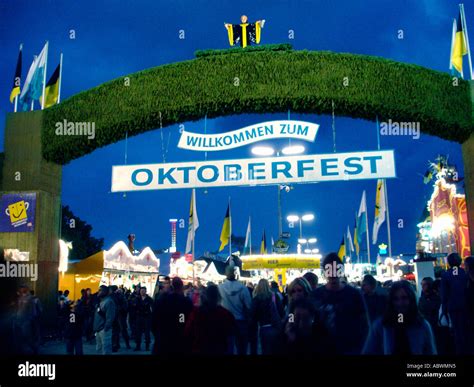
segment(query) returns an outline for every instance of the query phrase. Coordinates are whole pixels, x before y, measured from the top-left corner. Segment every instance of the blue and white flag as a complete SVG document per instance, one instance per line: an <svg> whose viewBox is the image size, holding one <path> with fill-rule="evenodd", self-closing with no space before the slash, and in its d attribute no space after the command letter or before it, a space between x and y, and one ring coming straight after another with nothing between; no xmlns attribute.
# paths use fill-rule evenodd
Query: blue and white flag
<svg viewBox="0 0 474 387"><path fill-rule="evenodd" d="M23 89L20 96L20 107L22 111L27 111L30 109L32 101L39 100L42 95L46 66L48 47L48 42L47 42L39 55L35 57L31 66L28 72Z"/></svg>

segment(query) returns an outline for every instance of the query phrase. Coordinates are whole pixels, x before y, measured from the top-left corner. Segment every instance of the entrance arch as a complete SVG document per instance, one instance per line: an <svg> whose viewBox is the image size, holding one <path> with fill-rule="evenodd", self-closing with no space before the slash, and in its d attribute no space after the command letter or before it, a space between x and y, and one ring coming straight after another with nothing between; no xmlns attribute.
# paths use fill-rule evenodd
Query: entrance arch
<svg viewBox="0 0 474 387"><path fill-rule="evenodd" d="M11 192L32 191L37 193L36 227L33 233L0 233L0 247L29 251L31 260L38 263L40 274L51 279L40 286L32 284L39 297L47 299L46 308L54 308L57 283L58 234L60 222L61 166L94 150L133 135L189 120L245 113L267 113L292 111L302 113L331 114L333 110L336 115L372 120L376 118L401 122L419 122L421 132L462 143L471 245L474 245L474 129L472 98L474 83L461 80L456 85L448 74L376 57L313 51L297 51L285 44L241 49L200 51L195 59L156 67L116 79L71 97L60 104L42 111L8 114L5 129L5 153L2 168L1 190ZM57 123L95 123L95 138L56 135Z"/></svg>

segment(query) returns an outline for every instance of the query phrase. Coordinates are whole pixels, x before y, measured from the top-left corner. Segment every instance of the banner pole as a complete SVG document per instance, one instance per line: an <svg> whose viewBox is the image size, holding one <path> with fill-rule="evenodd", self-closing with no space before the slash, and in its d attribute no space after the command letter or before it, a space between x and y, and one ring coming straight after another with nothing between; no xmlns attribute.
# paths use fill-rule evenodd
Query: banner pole
<svg viewBox="0 0 474 387"><path fill-rule="evenodd" d="M45 93L46 79L47 67L48 55L49 43L50 42L46 41L45 61L45 63L43 79L42 98L41 103L41 110L44 110L45 100Z"/></svg>
<svg viewBox="0 0 474 387"><path fill-rule="evenodd" d="M471 52L470 48L468 35L467 26L464 9L464 4L459 4L460 9L461 13L461 21L463 25L463 29L465 37L466 45L467 45L468 57L469 66L470 70L471 80L474 80L472 64Z"/></svg>
<svg viewBox="0 0 474 387"><path fill-rule="evenodd" d="M62 81L63 62L63 53L61 53L60 56L60 69L59 80L58 95L57 104L61 103L60 102L61 93Z"/></svg>

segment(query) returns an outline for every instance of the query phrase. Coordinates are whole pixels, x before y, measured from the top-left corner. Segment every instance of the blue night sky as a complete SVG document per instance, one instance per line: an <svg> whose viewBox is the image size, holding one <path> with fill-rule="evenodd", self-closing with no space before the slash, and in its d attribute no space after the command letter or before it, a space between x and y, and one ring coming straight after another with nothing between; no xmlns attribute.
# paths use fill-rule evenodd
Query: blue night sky
<svg viewBox="0 0 474 387"><path fill-rule="evenodd" d="M43 0L3 0L0 4L0 93L2 97L0 107L0 150L3 150L3 132L5 115L13 110L8 100L20 43L24 43L23 60L23 77L25 77L33 56L39 52L47 39L49 43L48 79L58 62L60 52L64 52L62 100L102 83L146 68L194 58L194 50L227 48L228 42L223 22L238 22L240 15L246 13L251 20L267 19L262 34L262 43L291 43L295 49L324 50L372 55L423 66L440 71L448 71L452 22L458 13L457 0L374 0L252 1L212 1L194 0L154 1L134 0L83 1ZM110 193L111 168L124 162L125 141L121 141L72 162L63 168L62 203L70 206L75 213L93 226L93 236L105 238L106 250L133 231L137 236L136 247L166 248L170 244L169 218L187 219L191 190L134 192L126 195ZM448 154L463 176L460 145L422 134L421 138L382 136L381 149L394 149L398 177L387 181L394 253L413 253L415 248L416 226L424 206L431 193L431 185L423 185L422 176L429 160L433 161L439 153ZM283 214L313 212L317 220L304 225L304 235L318 237L318 247L323 254L337 249L347 224L352 229L363 189L367 191L370 231L373 223L376 181L358 181L298 185L289 193L283 193ZM264 227L268 238L277 236L277 188L272 186L252 188L216 188L197 191L197 209L200 221L196 244L197 254L217 249L228 197L232 198L234 234L244 236L249 214L253 220L253 243L258 245ZM128 164L155 163L163 161L162 136L165 150L169 146L166 162L204 160L204 153L178 150L179 129L176 125L130 138L128 142ZM376 125L372 122L336 116L337 152L377 150ZM279 114L230 116L207 121L207 133L227 131L267 120L287 118L286 112ZM332 117L292 114L291 118L316 122L321 126L314 144L306 143L307 153L332 153ZM248 146L231 151L208 153L208 160L251 157ZM184 123L186 130L200 132L204 130L204 120ZM178 250L184 251L187 229L178 229ZM466 4L467 22L474 21L474 5ZM382 227L379 241L387 241L386 227ZM285 139L271 143L277 148L286 145ZM295 228L290 241L294 250L297 233ZM404 39L397 39L399 29L404 30ZM288 32L295 30L295 38L289 41ZM76 39L69 39L71 29L75 29ZM179 30L185 30L185 39L179 39ZM403 228L398 228L399 219L403 220ZM285 222L283 230L291 231Z"/></svg>

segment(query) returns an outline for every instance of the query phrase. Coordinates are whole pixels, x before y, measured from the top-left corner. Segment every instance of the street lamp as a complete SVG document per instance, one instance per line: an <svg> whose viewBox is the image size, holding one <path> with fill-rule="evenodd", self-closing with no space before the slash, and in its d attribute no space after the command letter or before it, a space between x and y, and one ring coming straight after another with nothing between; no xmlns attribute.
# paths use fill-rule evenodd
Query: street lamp
<svg viewBox="0 0 474 387"><path fill-rule="evenodd" d="M305 152L305 150L304 146L300 145L294 145L292 146L288 146L282 149L281 153L284 155L296 155L301 154Z"/></svg>
<svg viewBox="0 0 474 387"><path fill-rule="evenodd" d="M304 244L308 243L308 240L304 238L299 238L298 241L299 244Z"/></svg>
<svg viewBox="0 0 474 387"><path fill-rule="evenodd" d="M287 221L291 223L298 222L299 220L300 232L300 236L298 237L302 238L302 222L304 221L306 222L314 220L315 218L314 214L306 214L302 216L301 217L297 215L291 215L287 216Z"/></svg>
<svg viewBox="0 0 474 387"><path fill-rule="evenodd" d="M309 238L307 242L310 244L313 244L317 242L317 238Z"/></svg>
<svg viewBox="0 0 474 387"><path fill-rule="evenodd" d="M275 151L272 147L266 146L256 146L251 149L252 154L253 154L257 156L272 156L275 152Z"/></svg>
<svg viewBox="0 0 474 387"><path fill-rule="evenodd" d="M267 156L271 156L275 153L275 149L270 146L254 146L251 150L253 155L263 157ZM304 146L298 145L290 146L292 145L282 148L281 153L285 155L295 155L303 153L305 150ZM281 184L278 184L277 188L278 200L278 218L279 234L279 238L281 238L282 232L282 225L281 202ZM281 154L277 151L277 157Z"/></svg>

